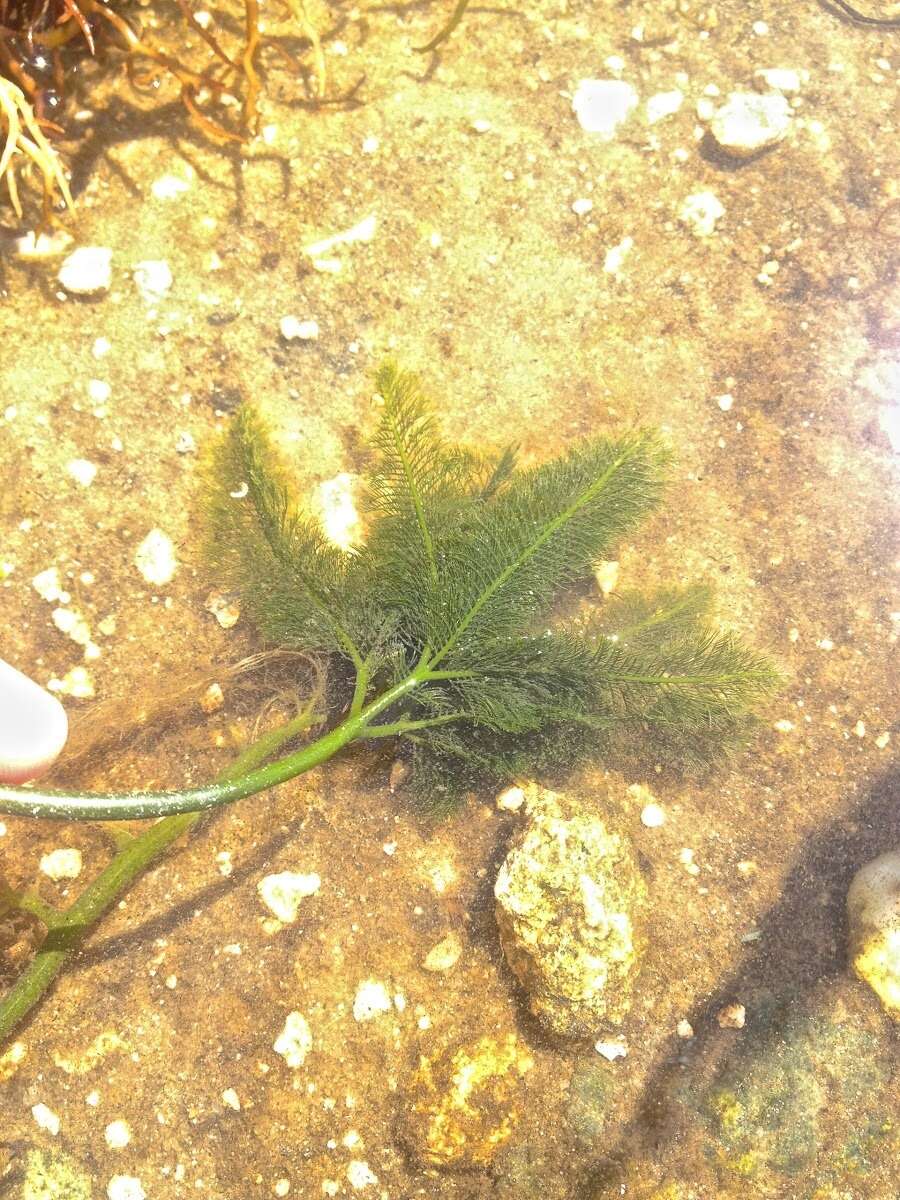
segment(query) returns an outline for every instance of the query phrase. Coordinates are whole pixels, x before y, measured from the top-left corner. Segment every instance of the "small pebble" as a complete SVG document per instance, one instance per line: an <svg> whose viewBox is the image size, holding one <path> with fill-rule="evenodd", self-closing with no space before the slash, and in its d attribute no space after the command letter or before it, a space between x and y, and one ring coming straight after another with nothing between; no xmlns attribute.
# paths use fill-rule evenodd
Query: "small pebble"
<svg viewBox="0 0 900 1200"><path fill-rule="evenodd" d="M653 124L678 112L684 102L684 94L676 89L671 91L658 93L650 97L646 102L646 111L648 123Z"/></svg>
<svg viewBox="0 0 900 1200"><path fill-rule="evenodd" d="M87 246L80 247L67 256L61 266L57 277L59 282L66 291L72 295L90 297L107 292L111 284L111 270L112 250L104 247Z"/></svg>
<svg viewBox="0 0 900 1200"><path fill-rule="evenodd" d="M105 1140L110 1149L123 1149L130 1143L131 1135L129 1127L126 1121L119 1119L111 1122L105 1127Z"/></svg>
<svg viewBox="0 0 900 1200"><path fill-rule="evenodd" d="M220 627L227 630L234 627L240 618L241 610L239 602L230 596L214 591L209 594L204 603L204 609L214 615Z"/></svg>
<svg viewBox="0 0 900 1200"><path fill-rule="evenodd" d="M503 790L496 798L496 807L501 810L515 812L520 810L525 801L525 792L520 786L513 786Z"/></svg>
<svg viewBox="0 0 900 1200"><path fill-rule="evenodd" d="M60 1130L61 1125L59 1117L46 1105L42 1103L37 1103L31 1107L32 1115L35 1121L40 1128L48 1132L53 1136L57 1136Z"/></svg>
<svg viewBox="0 0 900 1200"><path fill-rule="evenodd" d="M639 97L633 86L621 80L602 80L586 79L580 81L572 101L574 112L579 123L585 131L596 134L605 140L611 140L619 126L624 122L638 105Z"/></svg>
<svg viewBox="0 0 900 1200"><path fill-rule="evenodd" d="M75 879L80 875L83 866L82 853L78 848L58 848L42 856L39 865L41 872L56 882L65 879Z"/></svg>
<svg viewBox="0 0 900 1200"><path fill-rule="evenodd" d="M240 1111L241 1107L240 1100L237 1093L234 1088L227 1088L221 1094L221 1100L225 1106L235 1111Z"/></svg>
<svg viewBox="0 0 900 1200"><path fill-rule="evenodd" d="M736 158L748 159L777 144L788 132L792 117L790 106L784 96L779 93L732 92L722 106L715 110L709 123L710 133L720 148Z"/></svg>
<svg viewBox="0 0 900 1200"><path fill-rule="evenodd" d="M98 469L94 463L84 459L75 459L68 462L67 467L68 474L81 486L85 488L90 487L96 476Z"/></svg>
<svg viewBox="0 0 900 1200"><path fill-rule="evenodd" d="M600 1040L595 1043L595 1051L610 1062L626 1057L628 1053L628 1046L625 1038L621 1036L615 1039L605 1040Z"/></svg>
<svg viewBox="0 0 900 1200"><path fill-rule="evenodd" d="M162 530L155 528L150 531L137 548L134 557L134 563L144 580L152 585L161 586L170 582L174 576L177 566L173 542Z"/></svg>
<svg viewBox="0 0 900 1200"><path fill-rule="evenodd" d="M110 1180L107 1186L107 1200L146 1200L146 1194L138 1177L123 1175L115 1175Z"/></svg>
<svg viewBox="0 0 900 1200"><path fill-rule="evenodd" d="M592 211L593 207L593 201L588 198L577 198L571 205L572 211L578 216L586 215Z"/></svg>
<svg viewBox="0 0 900 1200"><path fill-rule="evenodd" d="M314 320L300 320L293 316L286 316L280 319L280 331L283 338L288 341L295 340L310 341L318 339L320 330L318 323Z"/></svg>
<svg viewBox="0 0 900 1200"><path fill-rule="evenodd" d="M720 1027L738 1030L744 1028L746 1017L746 1011L745 1006L737 1003L733 1003L722 1008L717 1015L717 1020Z"/></svg>
<svg viewBox="0 0 900 1200"><path fill-rule="evenodd" d="M685 1039L689 1039L694 1037L694 1028L688 1020L683 1018L679 1020L676 1026L676 1033L678 1037Z"/></svg>
<svg viewBox="0 0 900 1200"><path fill-rule="evenodd" d="M717 223L725 216L725 209L721 202L712 192L707 190L691 194L683 202L678 213L678 220L696 236L702 238L713 236Z"/></svg>
<svg viewBox="0 0 900 1200"><path fill-rule="evenodd" d="M436 973L448 972L457 964L463 949L461 940L456 933L452 932L448 934L429 951L424 960L423 965L426 970Z"/></svg>
<svg viewBox="0 0 900 1200"><path fill-rule="evenodd" d="M809 72L786 68L762 68L754 71L754 79L766 88L788 95L794 95L800 92L803 85L809 78Z"/></svg>
<svg viewBox="0 0 900 1200"><path fill-rule="evenodd" d="M173 283L173 276L168 263L164 260L146 260L135 265L132 272L132 276L139 293L146 304L151 305L159 303L169 292Z"/></svg>
<svg viewBox="0 0 900 1200"><path fill-rule="evenodd" d="M262 902L278 920L287 923L293 923L296 919L302 901L318 892L321 886L321 879L316 873L306 874L285 871L264 877L257 883L257 891Z"/></svg>
<svg viewBox="0 0 900 1200"><path fill-rule="evenodd" d="M390 995L384 985L377 981L367 980L360 984L355 997L353 1007L354 1018L359 1022L368 1021L379 1015L391 1011L392 1001Z"/></svg>
<svg viewBox="0 0 900 1200"><path fill-rule="evenodd" d="M352 1160L347 1167L347 1178L354 1190L361 1190L378 1184L378 1178L371 1170L366 1161Z"/></svg>
<svg viewBox="0 0 900 1200"><path fill-rule="evenodd" d="M224 694L221 686L217 683L212 683L206 690L200 700L200 706L202 711L208 715L222 708L224 704Z"/></svg>
<svg viewBox="0 0 900 1200"><path fill-rule="evenodd" d="M313 1044L310 1027L304 1016L295 1010L287 1015L284 1028L272 1046L275 1052L282 1056L290 1069L301 1068Z"/></svg>
<svg viewBox="0 0 900 1200"><path fill-rule="evenodd" d="M616 588L619 578L619 562L615 560L599 561L594 564L594 576L600 592L604 598L608 597Z"/></svg>
<svg viewBox="0 0 900 1200"><path fill-rule="evenodd" d="M640 816L641 823L648 828L658 828L664 825L666 820L666 816L662 807L655 803L649 803L642 810Z"/></svg>

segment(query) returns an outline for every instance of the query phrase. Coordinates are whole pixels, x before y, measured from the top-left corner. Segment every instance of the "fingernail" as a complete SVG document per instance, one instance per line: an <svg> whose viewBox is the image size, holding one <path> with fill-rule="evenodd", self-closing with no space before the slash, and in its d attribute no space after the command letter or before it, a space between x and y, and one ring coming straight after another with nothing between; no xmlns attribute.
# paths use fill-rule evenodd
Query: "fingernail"
<svg viewBox="0 0 900 1200"><path fill-rule="evenodd" d="M0 779L8 783L17 784L36 777L48 768L59 754L67 738L68 724L65 710L57 699L8 663L0 659Z"/></svg>

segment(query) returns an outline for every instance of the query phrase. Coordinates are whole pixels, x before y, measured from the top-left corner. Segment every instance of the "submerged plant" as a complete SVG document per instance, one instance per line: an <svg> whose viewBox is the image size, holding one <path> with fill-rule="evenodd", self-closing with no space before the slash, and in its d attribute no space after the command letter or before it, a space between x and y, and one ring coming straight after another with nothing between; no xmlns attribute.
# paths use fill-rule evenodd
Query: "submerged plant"
<svg viewBox="0 0 900 1200"><path fill-rule="evenodd" d="M774 688L778 676L765 658L705 622L711 597L706 588L667 589L646 597L627 592L606 604L592 621L551 622L560 590L589 576L593 565L659 503L670 456L652 430L590 439L540 467L518 468L513 450L489 456L445 443L413 377L389 365L375 379L384 404L366 496L369 537L357 552L339 550L298 506L266 432L251 407L240 409L215 456L208 510L210 555L222 581L236 590L267 643L326 655L334 664L321 737L284 756L274 757L283 745L317 720L312 705L281 729L251 746L225 776L207 786L171 792L98 795L0 786L0 811L66 819L105 820L166 817L129 841L68 911L57 913L33 898L6 895L7 903L28 909L48 925L49 935L34 961L0 1005L0 1034L8 1031L46 987L81 934L141 871L206 809L262 791L317 766L354 741L395 738L409 765L409 786L432 807L445 808L470 788L595 756L639 749L653 761L707 763L742 744L753 725L752 705Z"/></svg>

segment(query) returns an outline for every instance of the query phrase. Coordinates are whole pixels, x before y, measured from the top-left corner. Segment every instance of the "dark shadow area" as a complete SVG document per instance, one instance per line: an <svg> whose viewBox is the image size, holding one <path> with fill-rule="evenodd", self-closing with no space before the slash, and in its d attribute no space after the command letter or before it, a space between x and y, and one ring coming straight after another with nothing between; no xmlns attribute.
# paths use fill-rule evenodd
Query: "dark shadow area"
<svg viewBox="0 0 900 1200"><path fill-rule="evenodd" d="M876 781L867 795L813 838L786 878L779 902L759 920L756 947L737 971L723 979L716 991L686 1015L696 1034L689 1044L672 1040L645 1083L642 1103L616 1145L609 1148L592 1185L613 1184L621 1176L623 1163L633 1159L666 1160L668 1147L674 1151L683 1134L672 1100L673 1090L689 1071L691 1089L702 1089L705 1081L721 1076L724 1070L747 1057L749 1040L755 1036L754 1053L759 1056L759 1038L778 1041L788 1017L802 1012L816 989L847 971L845 896L855 872L880 854L900 844L900 772L895 767ZM718 1027L717 1013L738 998L747 1006L747 1022L739 1046Z"/></svg>

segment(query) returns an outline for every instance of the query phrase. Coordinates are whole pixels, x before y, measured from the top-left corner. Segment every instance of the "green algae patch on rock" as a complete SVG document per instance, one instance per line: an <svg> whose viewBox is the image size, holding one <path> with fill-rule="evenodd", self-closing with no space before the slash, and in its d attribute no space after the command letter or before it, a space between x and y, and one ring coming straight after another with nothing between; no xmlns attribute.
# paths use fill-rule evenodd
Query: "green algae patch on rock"
<svg viewBox="0 0 900 1200"><path fill-rule="evenodd" d="M487 1168L499 1147L511 1136L519 1117L521 1079L534 1064L530 1055L512 1032L501 1038L483 1037L471 1043L447 1049L433 1057L421 1056L419 1065L406 1090L403 1138L415 1158L425 1166L458 1169Z"/></svg>
<svg viewBox="0 0 900 1200"><path fill-rule="evenodd" d="M706 1153L734 1179L753 1181L754 1188L792 1187L799 1200L812 1195L817 1187L837 1181L858 1183L882 1162L891 1160L898 1130L893 1114L891 1070L882 1041L856 1018L834 1020L827 1009L798 1014L750 1040L737 1056L730 1058L699 1104L713 1136Z"/></svg>
<svg viewBox="0 0 900 1200"><path fill-rule="evenodd" d="M875 992L887 1013L896 1021L900 1021L900 849L882 855L858 870L851 884L847 898L849 929L849 956L854 973Z"/></svg>
<svg viewBox="0 0 900 1200"><path fill-rule="evenodd" d="M507 962L526 992L531 1013L552 1032L563 1037L585 1038L595 1036L607 1025L620 1025L631 1007L643 938L638 929L647 893L631 843L596 814L565 797L533 786L528 789L526 822L515 838L495 883L496 917Z"/></svg>
<svg viewBox="0 0 900 1200"><path fill-rule="evenodd" d="M21 1174L13 1174L13 1183L10 1191L5 1190L0 1180L0 1193L9 1200L93 1200L95 1195L90 1178L68 1154L56 1151L51 1152L33 1148L25 1153L21 1168Z"/></svg>

